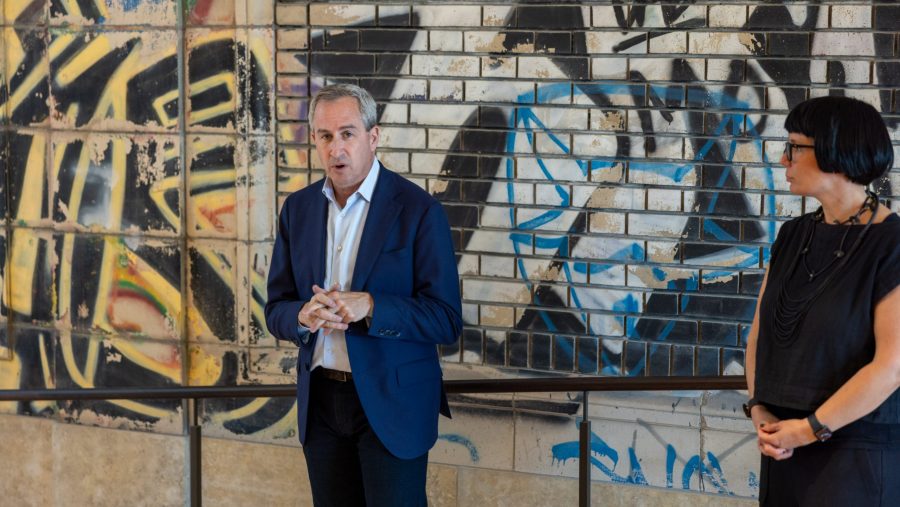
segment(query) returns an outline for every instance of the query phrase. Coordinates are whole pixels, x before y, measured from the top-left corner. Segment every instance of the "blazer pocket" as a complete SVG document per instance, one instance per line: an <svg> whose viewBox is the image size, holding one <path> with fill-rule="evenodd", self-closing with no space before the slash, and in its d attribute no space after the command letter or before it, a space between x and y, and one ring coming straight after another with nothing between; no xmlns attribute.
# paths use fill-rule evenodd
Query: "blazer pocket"
<svg viewBox="0 0 900 507"><path fill-rule="evenodd" d="M380 252L380 255L398 256L404 256L408 254L411 250L411 246L405 245L407 246L402 246L398 248L385 249Z"/></svg>
<svg viewBox="0 0 900 507"><path fill-rule="evenodd" d="M425 381L438 379L442 379L442 373L440 367L435 359L429 358L399 365L396 369L398 386L402 387L406 387L415 385Z"/></svg>

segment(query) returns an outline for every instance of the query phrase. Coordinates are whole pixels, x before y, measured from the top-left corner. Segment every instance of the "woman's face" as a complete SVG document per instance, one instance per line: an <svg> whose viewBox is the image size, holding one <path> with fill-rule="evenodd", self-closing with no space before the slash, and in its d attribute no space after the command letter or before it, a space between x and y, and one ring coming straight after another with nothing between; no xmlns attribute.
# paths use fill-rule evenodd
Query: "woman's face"
<svg viewBox="0 0 900 507"><path fill-rule="evenodd" d="M786 168L786 179L789 184L789 191L796 195L816 195L820 189L819 187L825 182L824 173L818 166L813 147L788 147L779 162ZM814 139L799 133L789 133L788 142L797 145L814 146ZM790 160L788 156L787 149L792 149Z"/></svg>

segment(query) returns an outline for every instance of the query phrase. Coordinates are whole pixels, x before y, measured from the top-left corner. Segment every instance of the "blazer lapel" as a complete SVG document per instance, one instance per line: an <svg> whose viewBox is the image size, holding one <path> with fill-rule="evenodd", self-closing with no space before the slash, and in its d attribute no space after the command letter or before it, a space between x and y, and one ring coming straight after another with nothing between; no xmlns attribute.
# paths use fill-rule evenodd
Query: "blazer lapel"
<svg viewBox="0 0 900 507"><path fill-rule="evenodd" d="M327 240L328 201L323 195L318 194L309 205L306 210L308 214L299 219L309 227L300 228L304 231L297 239L298 245L313 245L307 252L311 255L312 277L313 283L321 286L325 284L325 270Z"/></svg>
<svg viewBox="0 0 900 507"><path fill-rule="evenodd" d="M355 291L361 291L365 284L386 238L388 232L402 209L402 205L394 200L395 191L394 180L397 176L381 165L380 172L373 195L359 247L350 290Z"/></svg>

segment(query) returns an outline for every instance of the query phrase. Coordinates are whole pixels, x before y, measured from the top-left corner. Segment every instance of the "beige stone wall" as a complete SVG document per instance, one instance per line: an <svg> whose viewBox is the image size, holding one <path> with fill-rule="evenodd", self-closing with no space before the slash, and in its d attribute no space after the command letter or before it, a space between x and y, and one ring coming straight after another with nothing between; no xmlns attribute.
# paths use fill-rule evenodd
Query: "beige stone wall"
<svg viewBox="0 0 900 507"><path fill-rule="evenodd" d="M66 424L45 419L14 416L0 416L0 455L6 466L0 477L0 504L14 506L175 506L188 504L187 461L187 441L185 437ZM312 505L302 452L298 448L205 437L202 443L203 501L206 506L299 506ZM519 507L577 505L577 480L567 478L431 463L428 476L428 493L430 505L437 507L504 505ZM592 485L593 505L616 506L749 506L755 503L751 500L647 487L636 487L597 482Z"/></svg>
<svg viewBox="0 0 900 507"><path fill-rule="evenodd" d="M185 494L185 439L181 437L141 432L116 430L62 423L39 418L0 416L0 451L5 469L0 475L0 504L14 506L172 506L184 504Z"/></svg>

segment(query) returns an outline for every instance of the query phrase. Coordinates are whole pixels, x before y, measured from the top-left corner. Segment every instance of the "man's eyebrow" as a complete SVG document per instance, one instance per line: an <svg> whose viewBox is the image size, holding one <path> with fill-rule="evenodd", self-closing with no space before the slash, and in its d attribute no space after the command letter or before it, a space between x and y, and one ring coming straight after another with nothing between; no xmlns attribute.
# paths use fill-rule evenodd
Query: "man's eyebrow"
<svg viewBox="0 0 900 507"><path fill-rule="evenodd" d="M356 130L357 126L350 124L351 125L346 125L338 127L336 131L351 130ZM330 132L326 129L317 129L316 132L318 134L322 134Z"/></svg>

